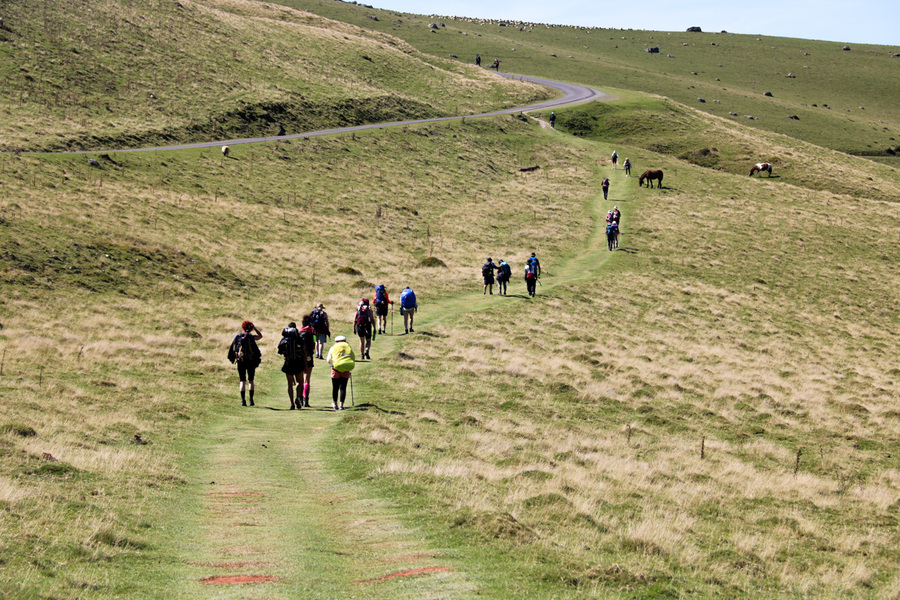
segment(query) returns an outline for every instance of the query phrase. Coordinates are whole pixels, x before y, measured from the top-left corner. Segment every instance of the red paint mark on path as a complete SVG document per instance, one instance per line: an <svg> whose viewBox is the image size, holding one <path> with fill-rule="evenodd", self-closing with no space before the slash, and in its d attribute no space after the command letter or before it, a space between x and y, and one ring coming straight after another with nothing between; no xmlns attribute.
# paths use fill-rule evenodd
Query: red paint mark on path
<svg viewBox="0 0 900 600"><path fill-rule="evenodd" d="M231 584L260 583L273 582L278 581L277 577L269 575L236 575L232 576L223 576L209 577L201 580L202 583L210 585Z"/></svg>
<svg viewBox="0 0 900 600"><path fill-rule="evenodd" d="M421 568L399 571L377 579L366 580L353 582L355 584L365 584L382 582L399 577L406 577L419 574L439 572L447 572L451 570L449 567L429 567L425 568Z"/></svg>

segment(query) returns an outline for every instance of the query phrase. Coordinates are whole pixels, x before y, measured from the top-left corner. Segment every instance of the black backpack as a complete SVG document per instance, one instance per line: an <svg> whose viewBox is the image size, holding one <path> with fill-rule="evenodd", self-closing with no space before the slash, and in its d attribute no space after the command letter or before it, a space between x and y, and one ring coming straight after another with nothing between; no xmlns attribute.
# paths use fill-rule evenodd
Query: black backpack
<svg viewBox="0 0 900 600"><path fill-rule="evenodd" d="M246 363L257 361L262 357L252 337L249 333L237 334L229 348L228 357L229 361L233 363L238 361Z"/></svg>
<svg viewBox="0 0 900 600"><path fill-rule="evenodd" d="M296 328L290 327L282 330L282 338L278 345L278 353L287 359L294 360L304 357L304 348L299 331Z"/></svg>
<svg viewBox="0 0 900 600"><path fill-rule="evenodd" d="M486 277L488 276L492 276L494 271L494 268L492 263L485 263L482 268L482 275Z"/></svg>
<svg viewBox="0 0 900 600"><path fill-rule="evenodd" d="M324 311L316 309L318 310L313 311L311 316L312 318L311 322L312 326L316 331L316 333L326 333L326 316Z"/></svg>

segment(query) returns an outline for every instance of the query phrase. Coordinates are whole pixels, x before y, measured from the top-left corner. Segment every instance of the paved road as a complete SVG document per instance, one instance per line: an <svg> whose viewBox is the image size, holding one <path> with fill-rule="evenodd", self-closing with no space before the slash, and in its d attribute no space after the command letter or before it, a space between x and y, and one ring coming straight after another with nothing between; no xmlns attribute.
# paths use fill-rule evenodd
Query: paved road
<svg viewBox="0 0 900 600"><path fill-rule="evenodd" d="M188 149L214 147L252 143L268 142L326 135L402 125L484 117L558 107L593 101L611 100L613 96L591 88L579 85L525 76L500 73L501 76L530 82L559 90L564 95L555 99L526 106L473 115L444 117L369 124L349 127L327 129L281 136L258 137L177 145L130 149L100 150L79 152L87 154L102 152L135 152Z"/></svg>

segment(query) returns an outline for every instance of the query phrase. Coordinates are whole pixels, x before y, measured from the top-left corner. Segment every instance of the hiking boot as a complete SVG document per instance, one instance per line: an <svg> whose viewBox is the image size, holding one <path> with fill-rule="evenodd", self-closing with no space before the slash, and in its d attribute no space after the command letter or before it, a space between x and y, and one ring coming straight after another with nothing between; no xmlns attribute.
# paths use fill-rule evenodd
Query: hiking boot
<svg viewBox="0 0 900 600"><path fill-rule="evenodd" d="M331 406L333 410L337 410L337 404L334 402L332 402Z"/></svg>
<svg viewBox="0 0 900 600"><path fill-rule="evenodd" d="M309 400L310 399L306 398L304 400L304 407L310 407Z"/></svg>
<svg viewBox="0 0 900 600"><path fill-rule="evenodd" d="M241 406L242 406L246 407L247 405L246 401L242 400L242 402Z"/></svg>
<svg viewBox="0 0 900 600"><path fill-rule="evenodd" d="M369 352L367 352L365 353L365 357L367 360L371 360L371 358Z"/></svg>
<svg viewBox="0 0 900 600"><path fill-rule="evenodd" d="M291 400L290 409L291 410L295 410L295 404L293 400Z"/></svg>
<svg viewBox="0 0 900 600"><path fill-rule="evenodd" d="M409 329L409 332L414 332L414 330L411 326Z"/></svg>
<svg viewBox="0 0 900 600"><path fill-rule="evenodd" d="M254 401L252 400L249 401L249 406L253 407L254 405L255 407Z"/></svg>
<svg viewBox="0 0 900 600"><path fill-rule="evenodd" d="M407 334L409 333L409 329L407 327L405 330L406 335Z"/></svg>

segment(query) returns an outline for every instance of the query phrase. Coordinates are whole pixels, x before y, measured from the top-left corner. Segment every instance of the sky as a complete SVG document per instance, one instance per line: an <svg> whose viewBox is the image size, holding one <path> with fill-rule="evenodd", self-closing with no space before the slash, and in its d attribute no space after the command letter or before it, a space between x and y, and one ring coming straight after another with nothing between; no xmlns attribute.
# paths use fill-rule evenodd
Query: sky
<svg viewBox="0 0 900 600"><path fill-rule="evenodd" d="M700 26L704 32L725 32L893 46L900 52L900 0L783 0L776 2L766 0L737 2L730 0L690 0L680 3L671 0L611 1L603 2L579 0L359 0L374 7L408 13L518 20L556 24L667 31L683 31L692 26Z"/></svg>

